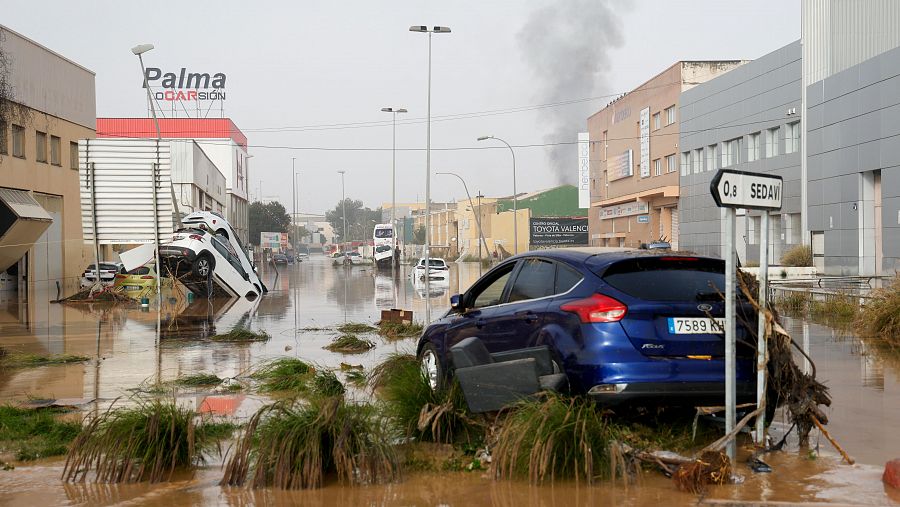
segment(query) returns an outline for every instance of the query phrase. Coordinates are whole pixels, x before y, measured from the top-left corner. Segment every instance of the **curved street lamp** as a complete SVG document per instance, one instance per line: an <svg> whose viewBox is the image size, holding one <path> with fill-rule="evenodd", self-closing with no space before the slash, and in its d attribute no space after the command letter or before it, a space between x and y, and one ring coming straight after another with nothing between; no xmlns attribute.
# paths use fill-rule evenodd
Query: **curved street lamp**
<svg viewBox="0 0 900 507"><path fill-rule="evenodd" d="M482 141L491 139L499 141L506 145L512 154L513 184L514 221L514 254L518 254L517 227L517 201L516 178L516 169L515 154L513 148L504 140L495 136L482 136L476 139Z"/></svg>
<svg viewBox="0 0 900 507"><path fill-rule="evenodd" d="M484 246L486 252L489 252L487 245L482 232L480 214L481 214L480 205L476 214L474 211L474 207L471 196L468 190L465 180L458 174L451 172L437 172L436 175L449 175L457 177L463 185L469 202L469 206L473 208L473 214L475 215L476 225L478 229L478 233L480 240ZM482 272L481 256L479 254L479 276L481 276Z"/></svg>

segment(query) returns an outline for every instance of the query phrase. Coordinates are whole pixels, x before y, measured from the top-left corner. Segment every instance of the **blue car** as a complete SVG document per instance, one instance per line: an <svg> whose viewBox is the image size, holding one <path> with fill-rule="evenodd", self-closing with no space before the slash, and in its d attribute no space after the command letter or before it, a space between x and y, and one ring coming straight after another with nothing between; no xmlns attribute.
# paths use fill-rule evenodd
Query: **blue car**
<svg viewBox="0 0 900 507"><path fill-rule="evenodd" d="M451 311L427 328L420 339L417 351L420 363L434 390L445 383L453 371L450 347L468 337L478 337L491 353L544 345L549 347L556 370L566 374L571 393L588 395L604 403L635 402L650 404L703 406L724 404L724 260L656 251L607 252L586 248L533 251L510 258L492 269L463 294L451 297ZM737 391L738 403L755 401L755 339L746 326L756 326L756 314L749 302L739 298L737 333Z"/></svg>

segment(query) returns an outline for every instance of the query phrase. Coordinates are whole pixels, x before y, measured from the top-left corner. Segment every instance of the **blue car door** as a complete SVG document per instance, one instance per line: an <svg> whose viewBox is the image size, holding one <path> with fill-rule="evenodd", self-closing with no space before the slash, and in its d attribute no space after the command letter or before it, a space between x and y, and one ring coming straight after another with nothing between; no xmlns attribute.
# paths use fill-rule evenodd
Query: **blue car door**
<svg viewBox="0 0 900 507"><path fill-rule="evenodd" d="M550 296L554 295L555 264L549 260L537 258L527 258L522 260L514 275L514 279L508 292L506 303L500 307L502 311L495 315L491 328L493 332L483 337L486 346L493 352L517 349L533 346L536 342L550 301Z"/></svg>
<svg viewBox="0 0 900 507"><path fill-rule="evenodd" d="M503 305L507 294L509 281L518 261L512 261L506 264L502 264L477 281L462 297L464 309L454 316L445 331L445 345L447 350L457 343L466 338L474 336L482 339L490 351L495 352L489 344L489 337L505 332L502 327L497 328L497 317L503 314L505 310Z"/></svg>

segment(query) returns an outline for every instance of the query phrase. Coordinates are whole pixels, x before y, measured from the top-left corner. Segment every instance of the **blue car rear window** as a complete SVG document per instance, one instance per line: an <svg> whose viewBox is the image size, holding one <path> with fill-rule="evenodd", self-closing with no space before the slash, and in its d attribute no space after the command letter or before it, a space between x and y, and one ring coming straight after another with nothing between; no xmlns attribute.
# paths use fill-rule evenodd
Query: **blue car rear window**
<svg viewBox="0 0 900 507"><path fill-rule="evenodd" d="M720 301L725 288L724 262L712 259L694 258L682 259L671 257L630 259L613 264L605 271L602 277L604 281L614 288L633 297L650 301Z"/></svg>

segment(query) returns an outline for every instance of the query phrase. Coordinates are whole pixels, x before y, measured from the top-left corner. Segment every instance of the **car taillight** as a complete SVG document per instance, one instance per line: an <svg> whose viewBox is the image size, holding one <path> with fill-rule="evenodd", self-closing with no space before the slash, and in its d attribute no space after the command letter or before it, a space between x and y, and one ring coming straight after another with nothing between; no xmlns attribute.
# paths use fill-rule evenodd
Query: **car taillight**
<svg viewBox="0 0 900 507"><path fill-rule="evenodd" d="M194 234L191 234L189 237L190 239L198 241L202 241L202 236Z"/></svg>
<svg viewBox="0 0 900 507"><path fill-rule="evenodd" d="M142 279L151 280L155 278L151 275L144 275L140 277Z"/></svg>
<svg viewBox="0 0 900 507"><path fill-rule="evenodd" d="M127 275L121 274L117 274L116 273L115 278L119 279L123 279L126 278Z"/></svg>
<svg viewBox="0 0 900 507"><path fill-rule="evenodd" d="M627 311L627 306L617 300L601 294L594 294L587 298L560 305L561 310L577 314L580 318L582 323L597 323L616 322L622 319L625 315Z"/></svg>

